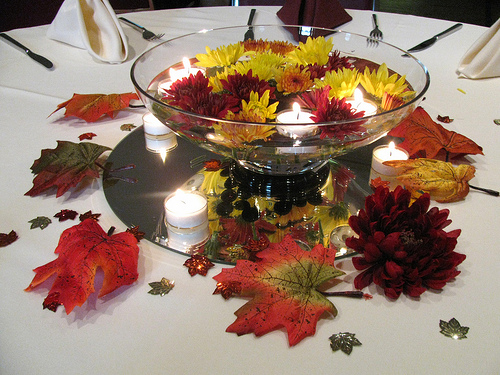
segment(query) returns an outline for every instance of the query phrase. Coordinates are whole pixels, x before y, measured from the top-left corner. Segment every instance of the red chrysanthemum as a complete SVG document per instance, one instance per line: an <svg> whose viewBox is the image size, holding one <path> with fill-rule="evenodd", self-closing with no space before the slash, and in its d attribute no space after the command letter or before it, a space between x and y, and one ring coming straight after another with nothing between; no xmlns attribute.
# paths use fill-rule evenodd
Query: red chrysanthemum
<svg viewBox="0 0 500 375"><path fill-rule="evenodd" d="M448 218L449 210L435 207L428 210L430 203L430 196L426 193L410 205L411 193L398 186L393 192L384 187L378 187L374 193L366 198L365 209L360 210L357 216L350 216L349 224L360 238L352 237L347 239L345 244L364 256L352 258L356 270L364 270L354 280L355 288L361 289L373 283L383 288L386 296L395 300L403 293L413 297L418 297L428 289L442 289L445 284L460 273L456 268L467 256L453 251L461 231L459 229L448 232L442 230L452 222Z"/></svg>
<svg viewBox="0 0 500 375"><path fill-rule="evenodd" d="M309 73L310 71L310 79L314 81L314 79L320 79L324 77L326 72L329 70L326 66L320 65L316 63L314 64L310 64L306 66L301 66L301 69L306 69Z"/></svg>
<svg viewBox="0 0 500 375"><path fill-rule="evenodd" d="M364 116L364 111L357 112L344 98L341 99L333 98L329 100L329 94L330 86L325 86L324 88L304 93L301 96L302 101L308 108L312 109L312 120L317 123L339 121L360 118ZM346 136L356 135L360 135L367 130L362 125L365 121L358 121L342 124L338 124L327 126L322 126L320 137L322 139L326 137L344 140Z"/></svg>
<svg viewBox="0 0 500 375"><path fill-rule="evenodd" d="M329 70L337 71L339 69L344 68L353 69L353 65L350 61L349 63L349 58L345 56L341 57L339 51L334 51L332 55L330 56L326 66Z"/></svg>
<svg viewBox="0 0 500 375"><path fill-rule="evenodd" d="M198 93L193 93L189 96L184 96L177 104L181 109L201 115L206 116L220 118L224 118L228 111L235 112L239 112L239 105L240 101L234 97L227 94L220 94L209 92L196 92Z"/></svg>
<svg viewBox="0 0 500 375"><path fill-rule="evenodd" d="M176 106L180 106L182 102L185 97L189 97L196 93L199 94L203 93L207 94L211 92L212 88L209 84L209 79L205 77L201 71L198 71L196 75L190 75L174 82L171 86L169 90L166 91L166 95L164 99L170 104Z"/></svg>
<svg viewBox="0 0 500 375"><path fill-rule="evenodd" d="M240 100L245 100L247 103L250 99L250 94L252 91L258 93L260 98L268 89L270 92L270 99L276 99L274 92L275 88L270 86L267 81L261 80L257 77L253 77L252 70L248 70L247 74L243 75L237 72L227 76L227 80L221 80L221 83L224 89L228 91L231 95Z"/></svg>

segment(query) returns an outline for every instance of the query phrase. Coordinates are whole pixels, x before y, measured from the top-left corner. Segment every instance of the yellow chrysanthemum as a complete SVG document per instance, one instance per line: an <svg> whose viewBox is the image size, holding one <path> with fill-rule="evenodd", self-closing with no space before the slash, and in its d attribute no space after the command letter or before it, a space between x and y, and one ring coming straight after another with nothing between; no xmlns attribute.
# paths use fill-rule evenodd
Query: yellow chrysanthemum
<svg viewBox="0 0 500 375"><path fill-rule="evenodd" d="M295 65L296 66L290 66L286 68L282 71L278 72L276 77L277 85L277 90L281 92L286 95L293 93L303 92L311 88L313 84L313 82L310 77L310 72L306 70L301 70L299 66Z"/></svg>
<svg viewBox="0 0 500 375"><path fill-rule="evenodd" d="M263 95L259 99L259 94L252 91L250 94L250 99L248 103L244 100L242 100L242 109L243 113L253 111L260 116L271 120L275 118L276 116L275 112L279 103L277 101L269 106L270 90L266 90Z"/></svg>
<svg viewBox="0 0 500 375"><path fill-rule="evenodd" d="M234 67L235 70L242 75L246 75L249 70L252 70L252 75L259 77L259 79L267 81L271 80L275 75L277 70L285 63L285 59L283 56L270 52L260 53L253 56L249 60L245 61L241 61L237 63Z"/></svg>
<svg viewBox="0 0 500 375"><path fill-rule="evenodd" d="M233 65L229 67L225 67L222 71L217 71L214 76L210 76L209 79L209 85L214 88L213 89L214 94L215 93L220 92L224 89L221 83L221 80L227 80L227 76L234 74L236 71Z"/></svg>
<svg viewBox="0 0 500 375"><path fill-rule="evenodd" d="M265 140L273 134L275 133L275 127L271 125L262 125L230 124L224 123L220 123L214 124L214 128L219 138L224 140L224 143L230 144L237 147L240 147L253 141L260 140ZM227 118L229 119L243 121L254 121L260 119L260 116L247 112L244 114L228 112Z"/></svg>
<svg viewBox="0 0 500 375"><path fill-rule="evenodd" d="M196 57L198 60L197 65L203 67L228 66L237 62L240 57L244 54L244 46L240 43L236 43L225 46L220 46L215 50L211 50L207 45L206 50L207 54L197 54Z"/></svg>
<svg viewBox="0 0 500 375"><path fill-rule="evenodd" d="M385 93L395 97L406 98L415 95L414 91L407 90L408 86L405 76L400 76L395 73L389 76L388 66L384 63L376 70L371 71L367 66L366 68L360 82L367 92L381 99Z"/></svg>
<svg viewBox="0 0 500 375"><path fill-rule="evenodd" d="M324 37L320 37L314 38L308 37L305 43L300 42L298 47L293 51L286 56L292 62L296 64L302 65L315 64L324 65L328 62L329 56L333 46L333 38L330 38L326 41Z"/></svg>
<svg viewBox="0 0 500 375"><path fill-rule="evenodd" d="M330 100L334 97L338 99L341 99L345 97L349 97L353 95L354 91L360 82L361 75L357 69L351 69L343 68L336 71L332 71L326 72L325 77L321 80L316 78L314 82L316 88L321 88L328 85L332 88L329 92L329 98Z"/></svg>

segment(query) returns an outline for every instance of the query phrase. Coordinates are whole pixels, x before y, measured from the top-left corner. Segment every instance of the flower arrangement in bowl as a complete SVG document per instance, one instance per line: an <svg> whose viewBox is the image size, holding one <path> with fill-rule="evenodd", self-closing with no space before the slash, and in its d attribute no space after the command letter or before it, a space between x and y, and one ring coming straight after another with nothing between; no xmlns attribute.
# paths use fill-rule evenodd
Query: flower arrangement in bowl
<svg viewBox="0 0 500 375"><path fill-rule="evenodd" d="M319 169L331 158L368 144L382 137L415 109L429 86L429 74L420 62L396 47L380 42L377 48L369 47L364 36L334 30L311 28L311 35L305 43L295 43L289 30L297 26L254 26L255 40L241 41L247 27L232 27L200 31L164 42L141 55L133 65L131 72L132 80L141 99L152 113L178 135L204 148L237 161L241 165L255 172L276 175L291 175Z"/></svg>

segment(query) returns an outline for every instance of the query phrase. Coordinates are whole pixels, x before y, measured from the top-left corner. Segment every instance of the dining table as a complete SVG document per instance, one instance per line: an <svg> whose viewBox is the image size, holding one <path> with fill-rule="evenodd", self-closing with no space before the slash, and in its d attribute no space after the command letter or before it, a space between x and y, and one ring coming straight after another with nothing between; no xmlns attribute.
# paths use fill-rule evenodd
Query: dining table
<svg viewBox="0 0 500 375"><path fill-rule="evenodd" d="M335 317L325 315L318 321L315 333L293 346L288 345L286 330L278 329L258 337L252 333L239 336L225 331L235 318L234 313L248 300L236 297L226 299L213 294L216 284L212 278L230 265L216 262L206 275L191 276L184 264L188 257L145 238L139 242L138 280L98 299L103 277L96 277L95 290L83 304L67 314L63 306L53 312L41 307L51 285L50 279L31 292L25 291L33 278L35 268L56 259L55 250L62 232L78 223L78 218L60 221L55 215L63 210L98 213L100 227L122 232L129 226L109 203L102 178L88 179L58 197L51 190L32 197L24 194L31 189L34 175L30 169L43 150L56 148L58 140L79 143L79 135L94 132L93 142L113 149L135 133L142 139L142 118L147 109L139 107L128 108L90 123L76 117L64 117L63 110L52 113L74 94L106 94L135 92L130 72L134 61L148 49L177 37L203 29L246 25L251 6L229 6L225 7L201 7L135 12L121 15L156 33L165 33L161 40L147 41L136 29L122 25L129 47L127 60L117 65L96 61L87 51L47 38L48 25L10 30L7 34L53 62L53 69L44 67L4 40L0 40L0 161L2 177L0 183L0 233L16 232L18 239L0 250L0 374L410 374L498 374L500 367L500 299L495 278L500 269L500 251L496 236L500 198L472 189L464 199L451 203L431 202L431 206L449 210L450 230L460 229L456 251L467 256L457 268L461 273L441 290L429 290L417 298L402 295L396 300L386 297L381 289L373 284L363 290L374 297L368 300L332 297L339 314ZM500 126L494 120L500 118L500 78L468 79L457 75L457 67L463 55L488 28L465 23L462 29L438 41L431 48L412 54L429 70L430 84L421 105L434 120L439 116L449 116L453 121L443 125L448 129L466 136L482 147L483 154L465 156L464 160L477 168L471 185L500 190ZM406 50L453 25L451 21L376 11L384 42ZM346 9L353 19L337 29L367 36L372 29L372 11ZM333 334L352 333L359 341L350 354L332 350L329 339ZM256 6L254 25L283 24L276 14L280 6ZM357 273L349 256L336 261L336 267L346 273L341 277L343 290L354 290L353 281ZM455 340L442 334L440 324L454 319L468 329L466 337ZM163 278L175 281L175 287L166 295L151 295L149 284ZM31 228L31 221L39 216L51 218L51 225ZM153 174L175 177L176 168L160 167ZM176 152L182 153L184 144L180 143ZM133 171L126 171L123 176L134 176Z"/></svg>

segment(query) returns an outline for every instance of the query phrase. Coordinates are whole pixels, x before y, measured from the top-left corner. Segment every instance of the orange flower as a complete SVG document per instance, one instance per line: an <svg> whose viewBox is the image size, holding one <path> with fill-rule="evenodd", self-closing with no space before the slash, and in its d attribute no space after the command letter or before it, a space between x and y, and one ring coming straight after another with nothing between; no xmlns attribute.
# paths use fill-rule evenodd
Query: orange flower
<svg viewBox="0 0 500 375"><path fill-rule="evenodd" d="M288 42L282 41L269 41L260 39L258 40L248 40L243 43L244 48L245 52L250 51L254 51L258 53L262 52L266 52L270 50L273 53L285 56L287 54L295 49L294 45Z"/></svg>
<svg viewBox="0 0 500 375"><path fill-rule="evenodd" d="M313 86L313 82L310 77L310 72L307 70L303 70L298 66L294 66L292 67L288 67L283 71L276 77L277 81L277 89L285 94L285 95L293 93L303 92L308 90Z"/></svg>

